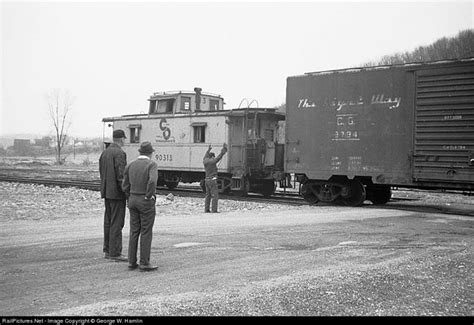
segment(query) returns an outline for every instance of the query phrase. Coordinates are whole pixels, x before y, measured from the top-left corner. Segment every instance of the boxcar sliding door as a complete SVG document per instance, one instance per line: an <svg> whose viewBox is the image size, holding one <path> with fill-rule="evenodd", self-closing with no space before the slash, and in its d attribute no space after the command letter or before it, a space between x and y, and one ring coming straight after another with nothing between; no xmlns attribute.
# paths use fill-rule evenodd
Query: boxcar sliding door
<svg viewBox="0 0 474 325"><path fill-rule="evenodd" d="M420 70L416 72L416 94L414 164L414 181L455 182L473 182L473 173L468 172L474 165L474 66L469 66Z"/></svg>

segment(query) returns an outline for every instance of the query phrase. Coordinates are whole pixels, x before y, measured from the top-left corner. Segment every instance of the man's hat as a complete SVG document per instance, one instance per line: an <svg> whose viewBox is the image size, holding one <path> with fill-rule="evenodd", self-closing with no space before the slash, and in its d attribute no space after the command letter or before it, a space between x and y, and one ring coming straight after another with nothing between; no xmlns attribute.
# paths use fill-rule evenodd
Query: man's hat
<svg viewBox="0 0 474 325"><path fill-rule="evenodd" d="M141 153L151 153L155 151L153 148L151 143L147 141L140 143L140 148L137 150Z"/></svg>
<svg viewBox="0 0 474 325"><path fill-rule="evenodd" d="M125 133L123 130L119 129L113 131L113 138L126 138Z"/></svg>

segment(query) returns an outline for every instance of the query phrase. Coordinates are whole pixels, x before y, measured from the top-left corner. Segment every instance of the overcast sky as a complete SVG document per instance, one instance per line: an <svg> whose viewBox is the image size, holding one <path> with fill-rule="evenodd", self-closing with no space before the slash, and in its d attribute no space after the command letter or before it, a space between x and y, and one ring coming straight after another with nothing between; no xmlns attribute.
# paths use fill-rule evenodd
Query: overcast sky
<svg viewBox="0 0 474 325"><path fill-rule="evenodd" d="M459 31L473 28L473 1L450 1L444 2L410 1L388 2L375 1L363 2L354 1L336 2L233 2L225 1L203 2L115 2L109 1L57 2L1 2L1 86L0 135L16 133L53 134L44 96L53 89L67 90L75 97L70 134L74 136L102 136L102 118L147 111L149 97L153 92L171 90L190 90L200 86L204 92L217 93L224 97L227 109L238 107L243 98L258 101L260 107L273 107L285 101L286 77L312 71L354 67L388 54L412 50L421 45L428 45L442 37L456 36Z"/></svg>

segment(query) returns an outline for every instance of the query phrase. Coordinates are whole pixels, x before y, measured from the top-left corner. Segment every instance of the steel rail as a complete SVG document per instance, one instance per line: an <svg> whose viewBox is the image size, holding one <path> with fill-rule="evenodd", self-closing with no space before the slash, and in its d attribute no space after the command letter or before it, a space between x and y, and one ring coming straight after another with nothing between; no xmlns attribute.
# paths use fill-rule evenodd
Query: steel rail
<svg viewBox="0 0 474 325"><path fill-rule="evenodd" d="M404 201L416 201L420 199L412 198L392 197L389 203L382 205L363 204L363 208L374 208L403 210L421 212L449 214L453 214L469 216L474 216L474 211L442 205L414 204L404 204ZM75 180L53 179L33 177L23 177L7 175L0 175L0 182L11 182L35 184L48 186L73 187L95 191L100 191L100 180ZM271 204L290 205L300 206L311 205L301 197L293 194L289 195L277 194L270 197L264 197L259 194L250 193L246 196L228 195L221 194L219 198L228 200ZM203 198L205 195L199 186L187 185L183 184L173 190L157 187L156 193L160 195L167 195L172 194L178 196ZM314 207L323 206L335 206L335 205L323 203L316 203Z"/></svg>
<svg viewBox="0 0 474 325"><path fill-rule="evenodd" d="M53 179L33 177L14 176L0 175L0 181L9 182L13 182L35 184L48 186L73 187L96 191L100 191L100 181L96 180L87 181L85 180L75 180ZM292 195L287 197L281 196L266 198L259 195L250 193L249 195L244 197L232 195L227 195L221 194L219 198L240 201L246 201L267 203L280 204L307 205L307 203L300 197ZM181 186L172 190L158 187L157 186L156 193L162 195L167 195L171 193L174 195L179 195L203 198L205 195L199 186L179 185Z"/></svg>

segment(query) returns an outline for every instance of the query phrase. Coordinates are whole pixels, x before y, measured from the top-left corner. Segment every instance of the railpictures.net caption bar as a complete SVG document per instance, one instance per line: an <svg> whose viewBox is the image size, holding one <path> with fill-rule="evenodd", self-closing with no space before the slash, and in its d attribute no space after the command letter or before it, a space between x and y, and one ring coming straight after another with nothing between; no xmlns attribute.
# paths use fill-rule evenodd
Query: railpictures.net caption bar
<svg viewBox="0 0 474 325"><path fill-rule="evenodd" d="M81 317L77 318L73 317L1 317L1 325L12 324L50 325L88 325L92 324L97 325L117 325L124 324L122 325L135 324L142 324L146 323L146 318L124 317Z"/></svg>

